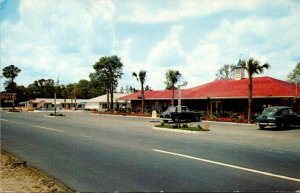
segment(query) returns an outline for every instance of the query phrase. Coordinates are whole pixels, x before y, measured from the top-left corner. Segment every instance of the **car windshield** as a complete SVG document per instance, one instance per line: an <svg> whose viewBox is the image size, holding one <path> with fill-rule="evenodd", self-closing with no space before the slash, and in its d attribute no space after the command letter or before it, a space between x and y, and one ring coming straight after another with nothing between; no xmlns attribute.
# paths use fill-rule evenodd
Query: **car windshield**
<svg viewBox="0 0 300 193"><path fill-rule="evenodd" d="M264 111L262 113L262 115L266 116L270 116L275 114L278 110L274 108L268 108L264 109Z"/></svg>
<svg viewBox="0 0 300 193"><path fill-rule="evenodd" d="M167 112L176 112L176 107L169 107L167 110Z"/></svg>
<svg viewBox="0 0 300 193"><path fill-rule="evenodd" d="M181 111L184 112L189 112L189 111L188 107L181 107Z"/></svg>

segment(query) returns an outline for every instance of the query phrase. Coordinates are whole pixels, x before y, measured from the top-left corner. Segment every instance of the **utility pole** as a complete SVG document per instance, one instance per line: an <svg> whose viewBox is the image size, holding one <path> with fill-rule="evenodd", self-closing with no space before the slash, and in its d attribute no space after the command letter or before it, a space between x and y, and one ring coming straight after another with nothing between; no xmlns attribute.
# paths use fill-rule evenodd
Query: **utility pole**
<svg viewBox="0 0 300 193"><path fill-rule="evenodd" d="M178 85L178 89L177 87L178 93L178 112L181 113L181 109L182 111L181 106L181 85Z"/></svg>
<svg viewBox="0 0 300 193"><path fill-rule="evenodd" d="M56 93L54 93L54 115L56 115Z"/></svg>

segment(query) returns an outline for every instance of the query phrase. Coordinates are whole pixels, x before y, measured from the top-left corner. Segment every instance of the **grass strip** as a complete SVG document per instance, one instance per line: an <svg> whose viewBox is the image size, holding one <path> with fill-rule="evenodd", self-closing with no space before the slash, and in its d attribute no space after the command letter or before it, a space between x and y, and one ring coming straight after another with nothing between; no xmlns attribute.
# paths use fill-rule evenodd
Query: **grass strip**
<svg viewBox="0 0 300 193"><path fill-rule="evenodd" d="M185 126L180 126L180 127L176 124L162 124L160 125L156 125L155 127L161 128L172 129L176 129L190 131L209 131L209 129L206 129L202 128L199 124L198 127L192 126L192 127L187 125Z"/></svg>

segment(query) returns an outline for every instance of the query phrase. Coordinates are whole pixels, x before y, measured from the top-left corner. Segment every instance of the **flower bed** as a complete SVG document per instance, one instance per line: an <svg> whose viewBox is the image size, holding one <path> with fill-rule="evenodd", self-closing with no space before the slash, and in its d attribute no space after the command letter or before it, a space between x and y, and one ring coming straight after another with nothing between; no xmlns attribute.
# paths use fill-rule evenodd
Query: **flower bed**
<svg viewBox="0 0 300 193"><path fill-rule="evenodd" d="M248 121L245 116L246 115L235 113L226 113L228 114L224 114L224 118L222 115L216 114L206 115L202 118L205 120L212 121L227 122L242 123L248 123Z"/></svg>

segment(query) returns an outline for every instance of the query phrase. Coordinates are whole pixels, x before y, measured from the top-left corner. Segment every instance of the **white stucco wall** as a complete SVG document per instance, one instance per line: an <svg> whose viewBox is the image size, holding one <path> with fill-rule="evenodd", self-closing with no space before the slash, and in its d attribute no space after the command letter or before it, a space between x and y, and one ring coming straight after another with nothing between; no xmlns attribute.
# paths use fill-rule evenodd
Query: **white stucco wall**
<svg viewBox="0 0 300 193"><path fill-rule="evenodd" d="M85 105L85 109L94 109L99 110L100 108L100 103L98 102L87 102Z"/></svg>

